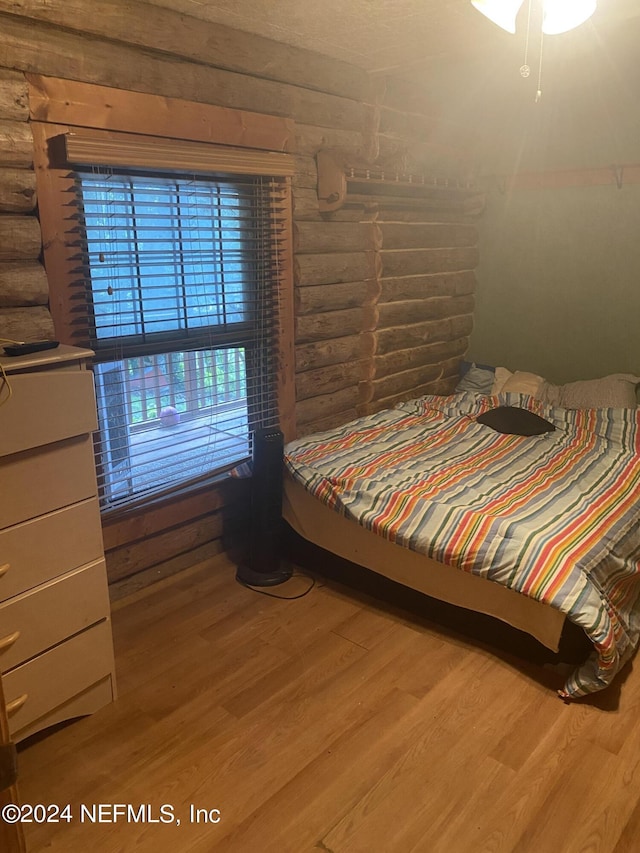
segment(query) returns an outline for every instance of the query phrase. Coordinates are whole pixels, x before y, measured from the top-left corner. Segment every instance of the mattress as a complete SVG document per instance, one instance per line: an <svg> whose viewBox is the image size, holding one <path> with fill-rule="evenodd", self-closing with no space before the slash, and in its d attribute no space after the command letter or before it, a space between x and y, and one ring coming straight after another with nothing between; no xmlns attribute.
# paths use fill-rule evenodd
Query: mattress
<svg viewBox="0 0 640 853"><path fill-rule="evenodd" d="M432 571L428 582L419 574L426 558L466 576L475 586L465 606L492 613L480 599L481 581L562 613L582 629L593 644L593 655L570 675L560 695L574 698L606 687L636 649L640 635L640 416L635 409L557 410L523 394L482 397L466 393L443 397L426 396L333 430L293 442L285 447L285 462L291 476L311 497L344 521L375 535L377 543L359 558L341 550L350 546L329 533L329 547L357 562L377 561L376 570L412 586L434 585L432 594L451 602L451 594L438 588L445 574ZM550 431L535 435L505 434L483 423L480 416L505 405L546 420ZM409 577L403 563L388 546L423 557ZM517 624L515 602L498 617ZM310 537L317 537L308 518L302 523ZM297 495L295 511L300 516L301 497ZM346 540L356 535L343 525ZM553 648L558 641L542 640Z"/></svg>
<svg viewBox="0 0 640 853"><path fill-rule="evenodd" d="M552 651L557 652L565 618L564 614L533 599L521 595L507 588L443 564L411 550L402 548L359 526L356 522L334 512L315 498L289 475L284 480L283 517L300 536L324 549L415 590L445 602L494 617L532 636Z"/></svg>

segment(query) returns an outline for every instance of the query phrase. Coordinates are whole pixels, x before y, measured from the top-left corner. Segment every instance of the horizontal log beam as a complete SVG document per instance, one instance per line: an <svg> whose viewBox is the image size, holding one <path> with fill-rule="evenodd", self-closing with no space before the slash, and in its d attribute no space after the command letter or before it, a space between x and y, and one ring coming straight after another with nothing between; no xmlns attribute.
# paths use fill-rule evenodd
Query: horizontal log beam
<svg viewBox="0 0 640 853"><path fill-rule="evenodd" d="M334 339L357 334L362 331L375 328L375 318L365 314L365 308L353 308L310 315L304 315L296 318L296 343L300 344L309 342Z"/></svg>
<svg viewBox="0 0 640 853"><path fill-rule="evenodd" d="M474 293L476 289L476 276L474 271L466 271L462 272L441 273L381 279L378 303L421 299L438 296L460 296Z"/></svg>
<svg viewBox="0 0 640 853"><path fill-rule="evenodd" d="M26 169L0 168L0 213L30 213L36 208L36 181L34 172Z"/></svg>
<svg viewBox="0 0 640 853"><path fill-rule="evenodd" d="M387 376L383 378L361 383L360 388L360 403L367 403L374 400L383 399L406 391L410 391L426 383L440 378L442 374L442 367L438 364L424 365L420 367Z"/></svg>
<svg viewBox="0 0 640 853"><path fill-rule="evenodd" d="M112 612L122 601L125 607L130 601L132 597L139 593L145 594L146 587L156 584L180 573L184 576L191 571L196 570L202 562L210 560L223 554L225 550L223 539L219 538L206 543L191 550L162 562L128 577L111 582L109 586L109 594Z"/></svg>
<svg viewBox="0 0 640 853"><path fill-rule="evenodd" d="M314 314L322 312L338 310L362 306L374 292L377 285L374 280L318 285L307 287L295 287L296 315Z"/></svg>
<svg viewBox="0 0 640 853"><path fill-rule="evenodd" d="M381 242L380 228L373 222L326 222L295 222L294 227L294 250L300 253L317 254L349 252L361 252L372 251L380 248Z"/></svg>
<svg viewBox="0 0 640 853"><path fill-rule="evenodd" d="M296 375L296 398L298 402L309 398L331 393L350 386L356 386L360 380L362 370L360 364L352 361L348 363L336 364L311 370Z"/></svg>
<svg viewBox="0 0 640 853"><path fill-rule="evenodd" d="M24 215L20 216L6 215L0 217L0 261L15 260L34 260L39 257L42 247L41 233L38 219L34 216Z"/></svg>
<svg viewBox="0 0 640 853"><path fill-rule="evenodd" d="M0 167L30 168L33 163L33 138L30 126L27 122L23 121L0 120Z"/></svg>
<svg viewBox="0 0 640 853"><path fill-rule="evenodd" d="M420 385L408 388L405 390L390 396L359 405L358 408L358 415L360 416L373 414L377 412L393 408L399 404L429 394L448 394L450 391L443 390L450 385L450 380L444 380L440 378Z"/></svg>
<svg viewBox="0 0 640 853"><path fill-rule="evenodd" d="M125 578L199 547L204 544L221 538L223 530L223 512L215 512L204 517L146 538L145 540L107 551L105 555L108 579L109 583Z"/></svg>
<svg viewBox="0 0 640 853"><path fill-rule="evenodd" d="M105 550L112 550L137 541L140 542L167 529L213 513L233 503L234 499L230 482L224 481L213 485L160 500L155 505L148 505L141 509L132 511L123 516L110 519L106 515L102 525L104 545ZM240 485L242 481L238 480L232 485Z"/></svg>
<svg viewBox="0 0 640 853"><path fill-rule="evenodd" d="M433 221L437 222L458 221L468 213L468 200L461 196L427 193L418 197L412 198L403 193L396 195L375 195L368 193L354 193L347 196L345 203L358 209L376 213L380 219L395 220L397 211L411 210L420 211L419 221Z"/></svg>
<svg viewBox="0 0 640 853"><path fill-rule="evenodd" d="M3 331L3 337L15 340L31 340L54 339L55 335L53 321L50 313L47 308L40 306L24 308L6 308L0 309L0 327Z"/></svg>
<svg viewBox="0 0 640 853"><path fill-rule="evenodd" d="M294 149L297 154L314 156L321 150L328 148L333 149L341 149L353 152L353 157L360 156L365 146L362 129L348 130L332 127L331 121L326 125L319 125L311 122L305 123L298 116L296 120Z"/></svg>
<svg viewBox="0 0 640 853"><path fill-rule="evenodd" d="M442 105L435 99L427 87L412 79L395 75L389 75L384 78L383 84L379 88L379 99L381 106L418 114L425 116L437 121L442 116Z"/></svg>
<svg viewBox="0 0 640 853"><path fill-rule="evenodd" d="M466 247L475 247L478 242L478 230L476 226L456 223L421 224L405 223L386 223L379 225L382 239L381 248L386 249L424 249Z"/></svg>
<svg viewBox="0 0 640 853"><path fill-rule="evenodd" d="M29 115L28 90L24 74L7 69L0 68L0 119L27 121Z"/></svg>
<svg viewBox="0 0 640 853"><path fill-rule="evenodd" d="M453 377L455 380L455 385L460 380L460 365L462 361L462 357L457 355L448 359L442 363L443 373L443 379Z"/></svg>
<svg viewBox="0 0 640 853"><path fill-rule="evenodd" d="M364 119L364 106L359 102L333 95L185 61L179 61L161 54L154 54L118 43L94 38L88 52L86 36L23 18L1 13L0 19L3 47L3 62L17 70L159 95L292 118L310 125L326 125L347 130L361 130Z"/></svg>
<svg viewBox="0 0 640 853"><path fill-rule="evenodd" d="M298 428L298 437L301 438L314 433L336 428L341 426L357 418L358 414L357 409L354 407L304 424Z"/></svg>
<svg viewBox="0 0 640 853"><path fill-rule="evenodd" d="M384 135L395 136L405 139L428 139L436 133L444 120L442 115L427 114L399 109L394 105L387 104L380 107L380 117L379 132Z"/></svg>
<svg viewBox="0 0 640 853"><path fill-rule="evenodd" d="M382 277L391 277L405 275L470 270L476 269L479 261L479 252L477 248L437 248L433 249L398 251L381 251L382 265Z"/></svg>
<svg viewBox="0 0 640 853"><path fill-rule="evenodd" d="M373 333L375 353L381 355L396 350L400 350L437 341L446 340L467 336L471 333L473 326L473 318L469 315L464 316L444 318L439 320L422 322L392 327L388 329L380 329Z"/></svg>
<svg viewBox="0 0 640 853"><path fill-rule="evenodd" d="M453 338L465 336L469 336L473 329L473 315L460 315L450 318L450 337Z"/></svg>
<svg viewBox="0 0 640 853"><path fill-rule="evenodd" d="M416 348L395 351L381 356L377 356L372 360L373 370L373 375L376 379L422 366L436 363L440 364L443 360L458 356L463 356L468 349L469 338L465 337L449 341L442 341Z"/></svg>
<svg viewBox="0 0 640 853"><path fill-rule="evenodd" d="M294 158L295 168L295 173L292 179L293 186L316 189L317 185L317 168L315 158L309 155L296 154ZM291 142L292 149L295 144L295 135Z"/></svg>
<svg viewBox="0 0 640 853"><path fill-rule="evenodd" d="M317 193L315 189L305 187L293 186L292 191L292 207L294 220L307 219L316 220L320 217Z"/></svg>
<svg viewBox="0 0 640 853"><path fill-rule="evenodd" d="M459 376L444 376L432 384L431 390L424 392L427 393L443 396L447 396L453 394L456 386L459 380Z"/></svg>
<svg viewBox="0 0 640 853"><path fill-rule="evenodd" d="M256 34L245 32L168 9L142 2L132 3L128 0L91 0L91 14L87 14L87 0L0 0L0 10L34 21L45 22L82 33L86 33L192 61L246 74L365 101L370 98L371 86L369 77L365 71L348 63L326 57L308 50L287 45Z"/></svg>
<svg viewBox="0 0 640 853"><path fill-rule="evenodd" d="M321 221L347 223L345 222L356 223L375 221L377 213L375 210L365 209L365 206L352 206L350 207L344 207L335 211L325 212L321 213Z"/></svg>
<svg viewBox="0 0 640 853"><path fill-rule="evenodd" d="M47 304L49 296L47 278L43 265L36 261L9 261L0 263L0 308L13 307L43 305Z"/></svg>
<svg viewBox="0 0 640 853"><path fill-rule="evenodd" d="M375 278L378 271L377 266L377 254L372 252L343 253L339 252L328 254L298 254L295 259L294 266L294 280L297 285L304 286L350 282Z"/></svg>
<svg viewBox="0 0 640 853"><path fill-rule="evenodd" d="M427 299L398 302L381 303L377 306L379 314L378 328L381 329L396 326L402 326L422 321L443 319L455 315L472 314L474 307L474 297L470 295L451 297L436 297Z"/></svg>
<svg viewBox="0 0 640 853"><path fill-rule="evenodd" d="M380 132L377 136L378 152L378 164L382 165L387 172L418 176L436 176L454 178L473 184L477 173L477 165L472 155L466 150L461 151L453 145L446 145L433 140L415 139L411 140L401 136L390 136Z"/></svg>
<svg viewBox="0 0 640 853"><path fill-rule="evenodd" d="M440 116L428 115L385 107L380 108L379 134L399 137L404 140L415 140L432 143L441 147L444 153L449 152L455 156L465 157L471 159L474 153L474 144L476 140L472 132L468 127L454 123Z"/></svg>
<svg viewBox="0 0 640 853"><path fill-rule="evenodd" d="M297 346L295 351L296 357L296 372L301 372L330 365L344 363L359 359L370 358L373 353L373 336L371 332L368 336L360 335L351 335L330 340L323 340Z"/></svg>
<svg viewBox="0 0 640 853"><path fill-rule="evenodd" d="M455 209L451 210L442 209L438 210L432 209L399 209L383 208L378 211L377 220L381 225L386 222L426 224L434 224L456 222L473 224L475 220L475 215L465 212L469 199ZM475 200L479 196L470 197ZM482 195L483 203L486 196Z"/></svg>
<svg viewBox="0 0 640 853"><path fill-rule="evenodd" d="M296 403L296 421L299 429L303 430L305 424L316 422L323 418L339 413L355 409L359 400L359 386L355 385L329 394L313 397Z"/></svg>

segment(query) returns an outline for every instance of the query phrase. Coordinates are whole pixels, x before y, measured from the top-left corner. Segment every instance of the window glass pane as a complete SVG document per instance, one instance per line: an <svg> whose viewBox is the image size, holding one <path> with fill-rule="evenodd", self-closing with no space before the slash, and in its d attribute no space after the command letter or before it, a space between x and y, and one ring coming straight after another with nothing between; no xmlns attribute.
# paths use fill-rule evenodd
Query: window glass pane
<svg viewBox="0 0 640 853"><path fill-rule="evenodd" d="M95 368L100 434L98 449L98 471L104 506L111 506L156 489L160 475L163 488L202 476L213 470L230 467L249 455L248 437L249 429L245 353L243 348L174 352L98 363Z"/></svg>
<svg viewBox="0 0 640 853"><path fill-rule="evenodd" d="M106 509L122 506L236 465L250 456L250 437L255 427L277 424L276 352L279 279L271 260L278 247L271 182L254 177L228 180L170 176L79 172L77 186L82 200L89 303L89 342L97 352L95 372L100 427L96 451L102 506Z"/></svg>
<svg viewBox="0 0 640 853"><path fill-rule="evenodd" d="M132 283L135 279L135 243L133 225L125 182L114 179L110 182L108 192L98 186L94 188L89 178L83 185L83 197L88 254L91 272L93 305L95 317L96 334L98 338L137 334L142 332L141 315L134 295ZM115 291L111 296L108 292L110 288Z"/></svg>
<svg viewBox="0 0 640 853"><path fill-rule="evenodd" d="M94 313L96 342L124 336L156 334L246 321L247 277L251 277L250 255L254 249L249 240L246 220L248 199L230 184L192 179L129 177L87 174L81 176L81 181Z"/></svg>

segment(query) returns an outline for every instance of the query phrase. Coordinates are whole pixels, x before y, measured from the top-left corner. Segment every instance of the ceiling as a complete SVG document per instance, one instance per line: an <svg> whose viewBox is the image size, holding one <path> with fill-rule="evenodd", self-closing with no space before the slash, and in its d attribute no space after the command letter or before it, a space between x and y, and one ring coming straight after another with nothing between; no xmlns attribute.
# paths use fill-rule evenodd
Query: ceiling
<svg viewBox="0 0 640 853"><path fill-rule="evenodd" d="M406 72L437 59L450 59L496 50L513 37L501 30L477 12L467 0L146 0L150 3L247 32L259 33L276 41L311 50L358 66L374 72ZM627 31L631 23L640 34L640 0L599 0L598 9L586 27L614 33ZM518 29L523 31L526 20L526 2L518 19Z"/></svg>

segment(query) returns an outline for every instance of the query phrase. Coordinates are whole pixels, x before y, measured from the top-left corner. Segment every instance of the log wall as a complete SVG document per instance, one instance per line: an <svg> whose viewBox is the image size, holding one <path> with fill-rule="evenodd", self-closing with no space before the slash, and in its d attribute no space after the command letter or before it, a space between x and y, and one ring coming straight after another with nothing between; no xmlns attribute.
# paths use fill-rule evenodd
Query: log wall
<svg viewBox="0 0 640 853"><path fill-rule="evenodd" d="M377 209L368 213L358 211L364 221L300 222L295 223L297 335L296 360L296 408L299 436L333 426L357 416L371 413L424 393L450 393L457 381L459 364L467 350L471 331L476 281L474 270L478 260L476 225L463 222L442 222L426 207L422 210ZM323 251L322 237L332 246L332 252ZM353 253L357 241L366 251Z"/></svg>
<svg viewBox="0 0 640 853"><path fill-rule="evenodd" d="M48 299L48 285L45 271L39 259L42 246L38 220L35 214L36 206L35 178L33 170L33 141L29 122L29 110L27 86L24 75L14 70L0 68L0 338L19 340L28 338L53 336L53 324L46 306Z"/></svg>
<svg viewBox="0 0 640 853"><path fill-rule="evenodd" d="M293 181L296 327L296 413L299 435L340 423L421 392L449 390L472 326L476 230L459 213L355 207L321 215L318 209L316 155L321 148L341 151L362 162L383 162L395 170L468 176L471 164L463 149L443 144L436 117L412 94L398 93L353 66L143 3L117 0L0 0L0 326L3 336L22 339L55 335L46 304L46 281L41 264L25 73L31 73L292 119L294 139L288 150L297 158ZM214 510L206 498L177 500L173 514L160 507L128 522L105 525L110 578L124 577L194 547L200 548L220 542L222 512L229 502L222 488L216 492ZM213 513L214 520L204 533L201 521Z"/></svg>
<svg viewBox="0 0 640 853"><path fill-rule="evenodd" d="M376 304L378 319L376 330L372 333L374 354L371 360L371 376L361 389L362 412L378 411L423 393L449 394L457 382L459 363L467 350L471 331L476 280L474 270L478 260L477 229L473 225L431 222L427 213L415 213L415 221L393 222L393 213L387 212L379 222L381 234L381 269L380 286Z"/></svg>

